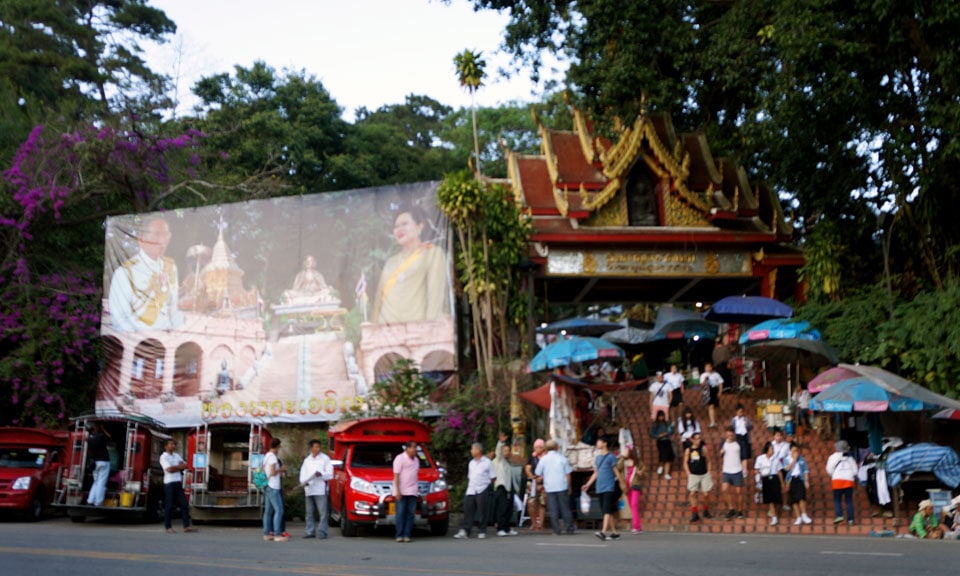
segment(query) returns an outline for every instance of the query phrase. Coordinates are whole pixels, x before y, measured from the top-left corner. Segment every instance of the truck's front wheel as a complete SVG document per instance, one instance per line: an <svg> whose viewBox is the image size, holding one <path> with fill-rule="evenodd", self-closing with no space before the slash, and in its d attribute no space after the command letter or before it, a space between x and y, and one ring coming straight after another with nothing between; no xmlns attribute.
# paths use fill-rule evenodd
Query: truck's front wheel
<svg viewBox="0 0 960 576"><path fill-rule="evenodd" d="M37 490L37 491L28 509L25 514L26 520L33 522L40 520L43 514L45 506L44 503L44 494L42 490Z"/></svg>
<svg viewBox="0 0 960 576"><path fill-rule="evenodd" d="M357 526L348 517L346 504L345 500L342 502L340 516L340 522L341 532L344 537L355 537L357 534Z"/></svg>

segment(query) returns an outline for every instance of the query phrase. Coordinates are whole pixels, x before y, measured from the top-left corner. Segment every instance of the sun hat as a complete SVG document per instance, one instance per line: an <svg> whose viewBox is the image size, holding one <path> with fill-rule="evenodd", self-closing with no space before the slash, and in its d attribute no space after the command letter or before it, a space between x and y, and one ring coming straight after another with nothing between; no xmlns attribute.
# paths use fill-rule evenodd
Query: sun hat
<svg viewBox="0 0 960 576"><path fill-rule="evenodd" d="M921 501L918 506L918 510L923 510L927 508L933 508L933 503L930 499L926 499Z"/></svg>

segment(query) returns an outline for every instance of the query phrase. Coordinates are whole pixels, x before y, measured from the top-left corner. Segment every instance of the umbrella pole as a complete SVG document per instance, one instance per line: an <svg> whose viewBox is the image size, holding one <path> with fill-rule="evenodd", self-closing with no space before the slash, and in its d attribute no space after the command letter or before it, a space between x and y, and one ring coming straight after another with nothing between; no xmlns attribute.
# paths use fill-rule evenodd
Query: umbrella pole
<svg viewBox="0 0 960 576"><path fill-rule="evenodd" d="M793 366L790 362L787 365L787 397L788 403L792 396L792 388Z"/></svg>

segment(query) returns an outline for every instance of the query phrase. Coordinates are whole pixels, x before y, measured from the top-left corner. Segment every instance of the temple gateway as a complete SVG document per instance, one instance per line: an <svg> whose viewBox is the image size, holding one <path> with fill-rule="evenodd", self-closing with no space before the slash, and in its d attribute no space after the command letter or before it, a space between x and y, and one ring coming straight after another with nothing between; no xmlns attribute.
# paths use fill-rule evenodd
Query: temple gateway
<svg viewBox="0 0 960 576"><path fill-rule="evenodd" d="M621 302L708 303L732 294L751 294L783 299L802 295L797 270L805 262L800 249L790 243L793 234L774 191L761 183L751 184L743 167L733 158L714 158L704 134L697 132L677 134L668 115L642 114L633 124L622 129L616 143L594 133L592 124L575 109L573 131L547 129L537 118L541 141L540 155L523 155L508 150L508 185L533 218L530 258L531 281L536 295L549 303L617 303Z"/></svg>

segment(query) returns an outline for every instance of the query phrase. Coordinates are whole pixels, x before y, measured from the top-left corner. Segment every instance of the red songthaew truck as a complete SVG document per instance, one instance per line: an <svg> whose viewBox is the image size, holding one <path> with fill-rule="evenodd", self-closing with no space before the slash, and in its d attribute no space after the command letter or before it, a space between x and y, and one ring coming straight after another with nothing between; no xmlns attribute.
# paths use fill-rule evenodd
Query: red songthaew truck
<svg viewBox="0 0 960 576"><path fill-rule="evenodd" d="M72 521L83 522L87 516L104 517L139 517L150 520L162 518L163 474L159 462L159 457L169 436L161 424L146 416L117 413L105 413L75 418L67 449L66 464L62 469L53 506L65 510ZM87 499L92 483L94 464L88 455L88 425L102 425L109 436L108 447L110 466L106 495L102 506L88 505Z"/></svg>
<svg viewBox="0 0 960 576"><path fill-rule="evenodd" d="M446 535L449 523L449 495L443 473L429 453L431 429L427 424L406 418L367 418L335 424L329 431L329 455L335 463L334 476L329 485L331 519L339 522L343 536L355 536L360 526L375 527L395 524L395 502L392 494L394 457L402 452L406 442L412 440L418 442L419 470L419 492L414 527L428 527L434 535Z"/></svg>
<svg viewBox="0 0 960 576"><path fill-rule="evenodd" d="M260 424L203 424L193 429L188 436L185 459L189 467L185 479L184 485L188 492L192 519L199 520L258 520L261 516L262 494L252 482L253 468L259 467L263 454L270 444L273 436Z"/></svg>
<svg viewBox="0 0 960 576"><path fill-rule="evenodd" d="M28 520L38 520L53 499L56 489L57 478L62 465L68 437L68 432L12 427L0 428L0 511L11 511L21 514Z"/></svg>

